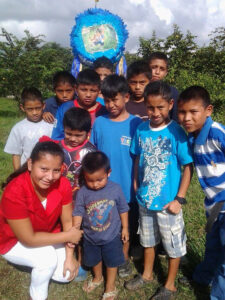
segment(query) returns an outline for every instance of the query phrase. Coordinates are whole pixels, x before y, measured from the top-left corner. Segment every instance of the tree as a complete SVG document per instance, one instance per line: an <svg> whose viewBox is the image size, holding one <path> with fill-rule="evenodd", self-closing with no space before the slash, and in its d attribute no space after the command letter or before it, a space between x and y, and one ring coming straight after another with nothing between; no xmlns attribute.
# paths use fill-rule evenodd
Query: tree
<svg viewBox="0 0 225 300"><path fill-rule="evenodd" d="M12 34L7 32L3 27L1 37L5 40L0 42L0 95L4 96L9 95L13 95L16 100L19 100L22 89L26 86L34 86L40 89L44 96L47 97L51 92L51 88L52 78L55 72L61 70L69 69L72 62L72 54L70 50L62 47L55 43L45 43L44 45L43 35L32 36L28 30L24 30L25 36L21 39L19 39Z"/></svg>

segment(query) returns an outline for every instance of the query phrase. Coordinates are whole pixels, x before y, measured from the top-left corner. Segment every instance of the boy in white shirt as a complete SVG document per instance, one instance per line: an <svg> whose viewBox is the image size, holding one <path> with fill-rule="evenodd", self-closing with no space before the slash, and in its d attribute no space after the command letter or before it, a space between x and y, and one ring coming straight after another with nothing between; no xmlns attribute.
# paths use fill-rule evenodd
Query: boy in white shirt
<svg viewBox="0 0 225 300"><path fill-rule="evenodd" d="M29 157L34 146L38 141L41 136L46 135L50 137L53 129L53 125L46 122L42 119L44 109L45 105L43 101L41 93L37 88L32 87L30 88L24 88L21 95L21 100L20 107L22 111L26 113L26 118L19 122L15 124L11 130L4 149L6 153L12 154L13 167L16 171L20 166L24 164Z"/></svg>

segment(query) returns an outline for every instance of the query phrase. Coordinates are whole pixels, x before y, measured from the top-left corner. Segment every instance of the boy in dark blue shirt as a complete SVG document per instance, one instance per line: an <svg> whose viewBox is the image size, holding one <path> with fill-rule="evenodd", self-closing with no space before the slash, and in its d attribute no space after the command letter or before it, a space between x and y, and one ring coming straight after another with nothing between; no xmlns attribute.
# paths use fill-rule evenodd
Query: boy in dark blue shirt
<svg viewBox="0 0 225 300"><path fill-rule="evenodd" d="M56 114L58 109L62 104L66 102L74 99L75 94L75 90L76 80L73 76L73 75L66 71L59 71L54 75L53 80L53 87L55 94L56 95L52 97L45 100L45 107L43 115L43 119L47 122L50 123L54 123L55 121Z"/></svg>
<svg viewBox="0 0 225 300"><path fill-rule="evenodd" d="M52 138L56 140L60 140L64 138L63 119L65 113L69 108L74 107L79 107L84 109L88 111L90 115L91 119L91 124L93 125L95 118L100 115L107 113L105 109L100 103L96 102L100 89L100 78L98 74L94 70L90 69L85 69L78 74L76 87L77 99L67 102L60 106L58 110L56 115L57 123L55 128L53 129Z"/></svg>
<svg viewBox="0 0 225 300"><path fill-rule="evenodd" d="M106 285L105 292L102 299L115 299L118 292L115 287L115 283L117 271L117 267L124 263L122 240L124 244L129 241L128 224L128 212L129 208L125 198L119 185L107 179L111 171L109 161L107 157L104 153L98 151L96 152L88 153L84 158L82 162L82 174L85 184L78 192L75 207L73 213L73 223L75 227L80 227L82 222L84 233L84 240L83 244L84 256L84 264L93 268L94 278L88 282L83 286L83 290L88 293L92 291L97 287L103 283L102 268L102 260L106 267Z"/></svg>

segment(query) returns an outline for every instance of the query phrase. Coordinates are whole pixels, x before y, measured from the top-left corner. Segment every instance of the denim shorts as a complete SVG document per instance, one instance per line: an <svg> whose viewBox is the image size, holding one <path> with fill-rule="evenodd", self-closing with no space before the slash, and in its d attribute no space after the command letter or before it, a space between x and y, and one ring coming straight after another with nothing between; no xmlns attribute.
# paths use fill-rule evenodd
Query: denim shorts
<svg viewBox="0 0 225 300"><path fill-rule="evenodd" d="M161 240L163 245L163 246L169 257L174 258L180 257L186 255L186 237L183 218L182 210L176 215L167 211L169 210L157 211L149 210L139 205L139 227L138 232L140 235L140 243L144 248L152 247L156 246Z"/></svg>
<svg viewBox="0 0 225 300"><path fill-rule="evenodd" d="M83 245L83 261L84 265L88 267L92 267L96 265L101 261L103 261L106 267L112 268L117 267L125 263L125 261L123 251L123 244L121 239L121 235L118 235L118 236L108 243L103 245L94 245L84 238Z"/></svg>

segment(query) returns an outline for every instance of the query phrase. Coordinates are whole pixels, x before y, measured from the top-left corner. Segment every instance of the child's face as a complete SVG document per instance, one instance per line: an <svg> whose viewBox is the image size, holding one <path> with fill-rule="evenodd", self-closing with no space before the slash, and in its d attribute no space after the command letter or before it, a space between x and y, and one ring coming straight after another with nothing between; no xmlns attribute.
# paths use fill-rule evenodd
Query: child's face
<svg viewBox="0 0 225 300"><path fill-rule="evenodd" d="M40 156L39 160L38 160L33 163L31 159L28 160L28 169L30 172L31 180L35 190L37 191L41 191L46 190L56 181L60 178L61 174L62 160L60 156L57 156L46 153L46 154Z"/></svg>
<svg viewBox="0 0 225 300"><path fill-rule="evenodd" d="M107 76L112 74L112 71L111 70L107 68L102 67L100 68L95 69L96 73L98 73L99 77L100 75L100 80L103 81Z"/></svg>
<svg viewBox="0 0 225 300"><path fill-rule="evenodd" d="M189 101L185 102L179 101L178 104L178 115L179 121L186 131L190 133L194 133L195 136L199 135L198 134L201 130L206 120L206 118L212 114L213 109L212 105L207 105L209 106L205 107L202 100L200 99L192 99Z"/></svg>
<svg viewBox="0 0 225 300"><path fill-rule="evenodd" d="M100 90L98 86L99 85L91 85L83 84L79 84L77 88L77 93L80 106L85 109L88 109L92 107L96 104L96 100L98 96Z"/></svg>
<svg viewBox="0 0 225 300"><path fill-rule="evenodd" d="M152 77L151 82L156 81L163 80L166 76L168 72L168 69L166 61L162 59L152 59L149 64L149 66L152 72Z"/></svg>
<svg viewBox="0 0 225 300"><path fill-rule="evenodd" d="M107 173L104 168L102 168L92 173L90 173L84 172L84 177L87 187L93 190L99 190L106 186L110 173L111 172Z"/></svg>
<svg viewBox="0 0 225 300"><path fill-rule="evenodd" d="M117 93L117 95L113 98L104 98L105 106L111 118L114 119L118 117L124 112L126 111L125 105L129 100L129 94L125 94Z"/></svg>
<svg viewBox="0 0 225 300"><path fill-rule="evenodd" d="M70 129L72 128L66 127L64 129L64 141L67 147L68 146L70 148L74 148L79 146L83 144L87 138L88 137L88 133L85 131L75 130Z"/></svg>
<svg viewBox="0 0 225 300"><path fill-rule="evenodd" d="M128 82L130 89L132 93L133 99L137 101L139 100L143 100L143 98L144 90L146 86L149 82L150 81L146 76L145 74L138 74L140 75L136 75L130 78Z"/></svg>
<svg viewBox="0 0 225 300"><path fill-rule="evenodd" d="M169 117L169 113L173 106L173 100L168 101L164 99L163 99L161 95L148 95L146 103L147 113L150 120L150 125L155 128L161 127L164 126L169 123L170 118Z"/></svg>
<svg viewBox="0 0 225 300"><path fill-rule="evenodd" d="M21 110L24 112L25 112L27 119L32 122L38 122L42 120L43 111L45 106L41 101L37 100L28 100L26 101L25 101L24 105L20 105Z"/></svg>
<svg viewBox="0 0 225 300"><path fill-rule="evenodd" d="M63 103L74 99L75 90L75 86L73 86L70 84L66 82L62 82L54 89L57 98L60 103Z"/></svg>

